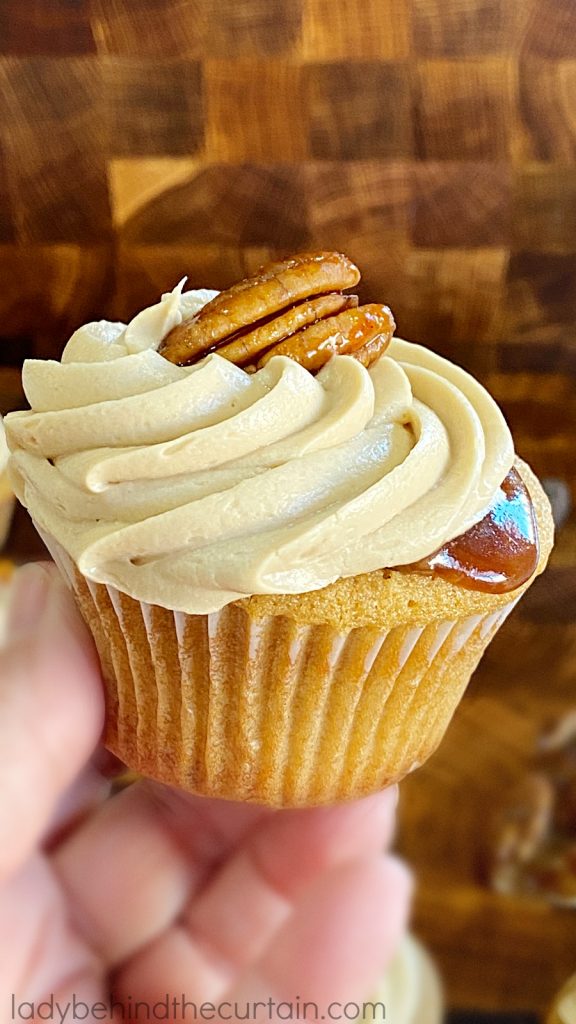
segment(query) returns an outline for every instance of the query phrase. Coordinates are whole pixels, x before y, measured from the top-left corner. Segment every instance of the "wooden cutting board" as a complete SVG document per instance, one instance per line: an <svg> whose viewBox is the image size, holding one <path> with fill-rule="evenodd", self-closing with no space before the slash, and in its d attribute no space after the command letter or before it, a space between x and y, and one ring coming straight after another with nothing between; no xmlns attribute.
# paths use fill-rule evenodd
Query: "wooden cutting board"
<svg viewBox="0 0 576 1024"><path fill-rule="evenodd" d="M576 364L576 4L571 0L239 0L38 0L4 0L0 7L0 361L17 365L25 355L58 355L69 332L85 319L102 316L127 317L187 273L192 285L223 287L274 253L317 246L345 248L364 268L363 296L387 300L397 315L399 333L433 345L491 383L516 429L520 449L542 470L568 476L576 492L576 461L571 456L576 414L573 380Z"/></svg>

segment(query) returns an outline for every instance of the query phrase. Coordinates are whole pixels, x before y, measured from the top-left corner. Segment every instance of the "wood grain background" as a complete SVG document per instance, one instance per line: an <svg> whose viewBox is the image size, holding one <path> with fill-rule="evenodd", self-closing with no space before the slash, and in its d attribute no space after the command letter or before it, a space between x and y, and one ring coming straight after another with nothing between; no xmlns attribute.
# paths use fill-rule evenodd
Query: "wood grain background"
<svg viewBox="0 0 576 1024"><path fill-rule="evenodd" d="M492 389L513 426L518 449L542 475L565 478L576 497L576 3L571 0L54 0L0 0L0 378L0 410L20 404L18 368L25 355L58 356L71 330L92 317L127 318L188 273L191 285L224 287L274 253L317 246L345 249L363 268L363 297L387 301L396 313L400 333L430 345L468 367ZM498 790L521 771L545 714L572 705L576 664L576 532L570 523L562 534L552 568L494 644L436 760L406 784L401 843L424 879L417 903L416 925L442 961L452 1003L539 1009L576 963L575 917L494 897L480 883L481 830Z"/></svg>
<svg viewBox="0 0 576 1024"><path fill-rule="evenodd" d="M127 317L187 272L193 285L225 286L272 253L315 246L344 248L364 269L363 295L390 302L402 333L455 357L491 385L516 430L520 448L540 470L568 477L576 493L576 462L571 455L576 413L573 383L576 366L576 3L566 0L218 0L0 0L0 327L3 361L16 366L25 354L58 355L71 329L93 316ZM555 414L558 393L566 397L563 427ZM535 408L544 421L536 428Z"/></svg>

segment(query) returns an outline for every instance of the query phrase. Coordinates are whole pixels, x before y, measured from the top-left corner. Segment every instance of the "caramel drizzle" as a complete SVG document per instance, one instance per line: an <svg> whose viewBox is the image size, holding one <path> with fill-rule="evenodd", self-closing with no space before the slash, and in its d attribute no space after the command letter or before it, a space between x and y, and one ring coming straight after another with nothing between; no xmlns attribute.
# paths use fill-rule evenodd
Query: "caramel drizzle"
<svg viewBox="0 0 576 1024"><path fill-rule="evenodd" d="M449 542L428 557L411 564L395 567L400 571L418 572L436 575L450 582L469 589L492 593L505 593L515 590L529 579L537 568L539 557L538 529L533 504L529 493L518 471L512 468L502 484L500 495L486 516L462 535Z"/></svg>

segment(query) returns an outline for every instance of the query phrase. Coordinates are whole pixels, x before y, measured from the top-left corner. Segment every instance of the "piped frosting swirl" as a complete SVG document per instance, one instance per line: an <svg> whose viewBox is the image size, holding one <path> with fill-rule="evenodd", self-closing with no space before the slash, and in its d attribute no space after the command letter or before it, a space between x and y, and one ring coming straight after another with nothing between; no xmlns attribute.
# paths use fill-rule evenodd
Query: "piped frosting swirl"
<svg viewBox="0 0 576 1024"><path fill-rule="evenodd" d="M315 376L286 356L273 356L264 368L251 375L214 353L193 366L179 367L167 361L156 351L166 334L216 294L207 290L183 292L182 283L127 325L104 322L87 325L72 335L60 362L28 360L24 368L24 388L32 410L9 415L6 422L12 454L11 471L16 491L41 529L54 536L88 578L117 587L134 598L189 613L208 613L244 596L266 593L298 593L318 589L341 577L418 561L481 520L515 460L512 438L501 411L486 390L466 372L423 347L397 339L369 370L350 356L336 356Z"/></svg>

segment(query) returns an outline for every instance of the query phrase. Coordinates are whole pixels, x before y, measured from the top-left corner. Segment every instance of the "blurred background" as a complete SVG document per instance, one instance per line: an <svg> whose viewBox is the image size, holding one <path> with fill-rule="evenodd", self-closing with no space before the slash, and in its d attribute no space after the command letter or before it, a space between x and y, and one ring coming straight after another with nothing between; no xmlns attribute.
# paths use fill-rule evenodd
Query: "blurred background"
<svg viewBox="0 0 576 1024"><path fill-rule="evenodd" d="M225 287L274 254L317 247L343 249L363 270L362 298L390 303L401 335L423 342L467 367L491 389L511 423L519 452L548 483L560 529L552 563L491 646L437 756L403 784L399 846L419 875L414 928L439 965L449 1007L463 1011L451 1021L543 1021L553 994L576 968L576 525L569 512L576 485L576 2L569 0L49 0L0 0L0 412L21 405L20 366L27 356L58 357L71 331L88 319L128 318L188 273L190 286ZM40 550L23 513L18 513L5 553L18 561Z"/></svg>

